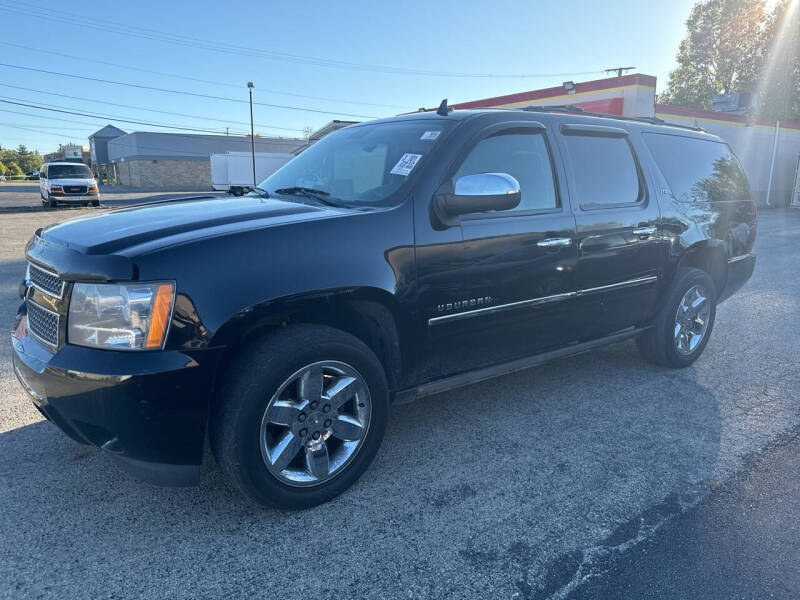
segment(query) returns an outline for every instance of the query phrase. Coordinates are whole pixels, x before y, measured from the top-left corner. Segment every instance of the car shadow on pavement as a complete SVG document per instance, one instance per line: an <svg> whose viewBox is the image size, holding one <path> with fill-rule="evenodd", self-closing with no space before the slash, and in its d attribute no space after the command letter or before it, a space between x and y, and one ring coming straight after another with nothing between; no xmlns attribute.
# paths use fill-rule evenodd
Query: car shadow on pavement
<svg viewBox="0 0 800 600"><path fill-rule="evenodd" d="M91 594L143 595L156 580L185 597L242 593L251 584L287 591L285 597L329 596L506 597L518 592L524 597L539 597L548 588L557 589L576 572L574 550L608 538L635 514L661 503L677 490L693 489L716 476L722 431L719 399L693 380L693 367L678 374L646 365L628 343L394 408L384 446L370 469L353 488L327 505L298 513L259 509L244 501L209 460L198 488L162 488L139 482L119 470L101 451L76 445L47 422L39 422L0 434L0 533L0 578L15 582L26 595L63 593L77 586ZM299 560L289 570L286 563L319 537L337 545L335 552L320 552L314 561ZM359 564L359 569L342 569L345 564ZM45 575L38 565L49 564Z"/></svg>

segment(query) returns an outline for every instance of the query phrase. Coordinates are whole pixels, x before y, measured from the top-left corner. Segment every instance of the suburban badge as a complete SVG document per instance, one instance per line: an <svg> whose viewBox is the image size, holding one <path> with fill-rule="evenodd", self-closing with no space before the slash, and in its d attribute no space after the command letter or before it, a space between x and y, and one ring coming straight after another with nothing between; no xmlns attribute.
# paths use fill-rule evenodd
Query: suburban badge
<svg viewBox="0 0 800 600"><path fill-rule="evenodd" d="M439 304L437 306L437 313L443 313L475 307L479 307L491 304L492 300L493 300L491 296L486 296L482 297L474 298L449 303Z"/></svg>

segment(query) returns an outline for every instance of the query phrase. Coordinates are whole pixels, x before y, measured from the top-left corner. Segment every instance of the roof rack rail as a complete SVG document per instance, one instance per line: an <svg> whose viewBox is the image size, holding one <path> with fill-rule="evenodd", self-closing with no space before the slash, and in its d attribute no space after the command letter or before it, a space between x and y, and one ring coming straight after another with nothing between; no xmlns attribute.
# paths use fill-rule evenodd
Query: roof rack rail
<svg viewBox="0 0 800 600"><path fill-rule="evenodd" d="M585 113L584 109L572 104L564 104L562 105L531 105L521 108L521 110L535 112L544 112L559 111L575 113Z"/></svg>
<svg viewBox="0 0 800 600"><path fill-rule="evenodd" d="M633 117L611 114L586 111L579 107L570 104L564 105L531 105L523 107L519 110L535 112L565 112L578 114L585 116L599 117L627 121L644 122L659 125L663 125L701 132L706 132L706 130L700 127L673 123L668 123L662 119L657 117Z"/></svg>

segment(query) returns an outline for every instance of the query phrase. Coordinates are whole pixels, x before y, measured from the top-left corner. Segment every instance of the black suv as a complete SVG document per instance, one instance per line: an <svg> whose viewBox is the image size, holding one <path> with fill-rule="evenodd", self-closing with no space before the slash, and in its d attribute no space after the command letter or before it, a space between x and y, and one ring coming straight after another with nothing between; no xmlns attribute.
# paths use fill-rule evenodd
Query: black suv
<svg viewBox="0 0 800 600"><path fill-rule="evenodd" d="M249 196L164 202L73 220L37 231L26 248L29 267L21 293L25 298L13 329L15 373L42 413L76 441L97 445L137 475L162 483L189 484L197 479L207 440L221 468L246 496L264 505L298 508L325 502L349 487L370 464L383 438L390 406L635 336L645 358L668 367L686 367L702 354L713 328L716 305L742 286L753 272L756 212L743 171L726 143L704 132L645 120L536 109L457 111L437 110L351 126L323 138L264 181Z"/></svg>

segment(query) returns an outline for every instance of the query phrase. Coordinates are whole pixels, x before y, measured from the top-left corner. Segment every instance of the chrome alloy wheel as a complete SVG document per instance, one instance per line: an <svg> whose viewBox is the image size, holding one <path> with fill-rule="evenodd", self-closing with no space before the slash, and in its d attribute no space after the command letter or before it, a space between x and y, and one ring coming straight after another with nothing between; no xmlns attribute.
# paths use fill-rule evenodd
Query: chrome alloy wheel
<svg viewBox="0 0 800 600"><path fill-rule="evenodd" d="M260 443L262 457L268 470L283 483L295 486L316 486L332 478L352 460L363 443L370 425L371 401L368 388L362 376L351 366L339 361L322 361L305 366L285 380L270 400L261 422Z"/></svg>
<svg viewBox="0 0 800 600"><path fill-rule="evenodd" d="M674 326L674 339L677 352L681 355L686 356L692 354L704 338L708 329L711 306L708 294L702 286L695 285L685 293L677 309Z"/></svg>

